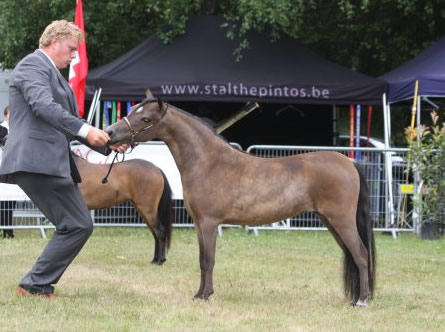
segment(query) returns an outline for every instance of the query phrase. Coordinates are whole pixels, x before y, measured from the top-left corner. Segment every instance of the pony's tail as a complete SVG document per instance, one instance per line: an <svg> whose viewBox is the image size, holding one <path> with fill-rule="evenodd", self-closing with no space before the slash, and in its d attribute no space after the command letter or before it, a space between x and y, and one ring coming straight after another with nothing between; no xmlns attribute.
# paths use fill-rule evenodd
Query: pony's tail
<svg viewBox="0 0 445 332"><path fill-rule="evenodd" d="M372 221L370 217L370 202L367 183L363 173L359 165L354 164L360 177L360 189L356 217L357 228L360 238L367 250L368 254L368 275L370 295L372 297L374 292L376 259L376 254ZM345 294L354 300L358 300L360 293L360 282L359 271L350 252L345 249L344 258L344 282Z"/></svg>
<svg viewBox="0 0 445 332"><path fill-rule="evenodd" d="M167 249L170 247L171 237L173 218L173 210L172 191L169 183L167 178L164 173L160 170L164 180L164 188L158 207L158 214L157 218L158 228L161 232L166 234Z"/></svg>

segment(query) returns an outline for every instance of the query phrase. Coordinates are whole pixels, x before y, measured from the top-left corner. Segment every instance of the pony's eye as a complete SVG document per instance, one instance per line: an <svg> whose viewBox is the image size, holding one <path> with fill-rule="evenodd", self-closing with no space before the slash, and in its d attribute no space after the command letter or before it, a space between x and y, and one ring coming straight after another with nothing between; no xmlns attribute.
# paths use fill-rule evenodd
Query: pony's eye
<svg viewBox="0 0 445 332"><path fill-rule="evenodd" d="M142 121L145 123L149 123L150 121L150 119L145 117L141 119L143 120Z"/></svg>

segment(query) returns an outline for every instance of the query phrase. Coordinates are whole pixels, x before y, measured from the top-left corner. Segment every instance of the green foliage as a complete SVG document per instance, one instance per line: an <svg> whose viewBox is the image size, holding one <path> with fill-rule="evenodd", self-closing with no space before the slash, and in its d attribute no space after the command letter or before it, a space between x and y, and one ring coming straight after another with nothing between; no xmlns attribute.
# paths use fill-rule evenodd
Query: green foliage
<svg viewBox="0 0 445 332"><path fill-rule="evenodd" d="M9 68L13 67L24 55L31 52L38 47L38 42L41 34L45 26L52 21L53 17L63 18L67 18L70 13L73 18L74 10L71 1L24 0L16 0L12 1L6 0L1 0L0 5L0 62L4 67Z"/></svg>
<svg viewBox="0 0 445 332"><path fill-rule="evenodd" d="M183 34L186 20L199 8L200 0L194 0L186 2L179 0L147 0L139 1L133 0L87 1L83 0L83 4L89 61L92 68L106 63L121 55L151 35L157 34L162 40L167 41L179 34ZM0 63L6 68L13 68L23 56L35 50L38 46L38 40L45 27L53 20L60 19L74 20L75 0L0 0ZM23 12L23 8L26 8L26 15L18 14ZM162 29L168 24L168 29Z"/></svg>
<svg viewBox="0 0 445 332"><path fill-rule="evenodd" d="M249 47L248 32L252 30L264 31L266 38L273 40L285 35L305 42L322 55L340 64L367 74L377 76L396 67L436 41L445 34L445 0L383 0L379 1L361 0L339 0L335 1L313 0L188 0L129 0L87 1L83 0L90 66L95 67L113 60L150 36L157 35L164 43L185 32L185 24L192 15L217 15L226 17L228 38L237 39L239 47L233 51L236 58L242 59L243 51ZM0 63L7 68L12 68L26 54L35 49L43 28L53 20L62 18L74 20L75 0L0 0Z"/></svg>
<svg viewBox="0 0 445 332"><path fill-rule="evenodd" d="M422 188L419 194L414 197L414 203L422 210L422 222L440 222L445 224L445 121L440 126L439 117L436 112L431 112L432 126L429 128L423 125L415 129L414 134L407 128L406 133L408 139L419 138L413 142L409 157L412 164L412 172L418 172L421 178Z"/></svg>
<svg viewBox="0 0 445 332"><path fill-rule="evenodd" d="M340 0L327 2L320 0L305 1L267 0L241 0L236 8L231 11L229 19L240 26L237 32L232 31L232 35L237 35L242 42L246 31L253 29L261 30L267 24L273 25L272 36L284 34L303 41L310 45L320 54L343 65L361 72L376 76L385 73L418 54L423 49L439 39L445 32L444 20L445 16L445 1L393 0L372 1L366 0ZM241 44L236 53L242 54L242 49L247 43Z"/></svg>

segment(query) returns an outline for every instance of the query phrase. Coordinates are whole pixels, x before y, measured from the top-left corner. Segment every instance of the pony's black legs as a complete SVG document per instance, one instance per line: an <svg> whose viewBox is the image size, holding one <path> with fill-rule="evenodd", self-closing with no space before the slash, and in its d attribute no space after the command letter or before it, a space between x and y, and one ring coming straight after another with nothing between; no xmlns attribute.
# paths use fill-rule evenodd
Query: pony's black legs
<svg viewBox="0 0 445 332"><path fill-rule="evenodd" d="M209 223L204 222L204 226L202 223L201 225L197 224L196 229L197 229L199 245L200 255L199 253L200 258L201 280L200 287L194 298L204 299L206 300L214 293L213 286L213 270L215 262L215 254L217 231L217 224Z"/></svg>
<svg viewBox="0 0 445 332"><path fill-rule="evenodd" d="M369 289L368 268L368 252L361 239L356 229L349 229L351 228L341 229L336 229L343 242L353 260L351 263L347 252L345 252L345 261L346 267L344 268L350 272L346 272L346 278L351 280L345 280L350 283L350 292L352 299L352 304L362 306L366 306L366 301L371 294ZM358 269L358 276L355 271ZM355 263L355 267L351 265Z"/></svg>
<svg viewBox="0 0 445 332"><path fill-rule="evenodd" d="M154 256L151 262L153 264L162 265L166 260L166 251L167 241L164 235L164 240L160 234L161 233L156 226L155 220L157 218L155 213L146 206L141 202L132 201L138 212L142 218L152 234L155 242Z"/></svg>
<svg viewBox="0 0 445 332"><path fill-rule="evenodd" d="M369 288L366 286L369 284L368 277L368 272L367 259L368 255L367 251L359 237L358 233L352 236L345 236L351 238L357 237L360 242L360 258L358 259L351 254L352 251L348 248L335 228L331 225L326 217L319 215L320 218L324 224L329 230L335 239L340 248L343 250L345 257L345 272L344 279L346 291L351 295L351 305L366 305L366 298L370 295ZM363 260L365 259L366 266L359 267L357 261ZM357 241L352 241L351 245L355 248L356 244L353 244ZM359 274L355 273L358 268ZM357 287L357 283L361 284ZM363 272L366 275L363 277ZM351 262L351 255L353 260ZM368 294L366 296L361 294ZM346 232L342 232L343 235ZM351 266L353 264L356 266Z"/></svg>
<svg viewBox="0 0 445 332"><path fill-rule="evenodd" d="M150 262L153 264L161 265L166 261L165 254L165 245L166 247L165 241L162 241L156 233L156 231L155 231L150 228L150 230L154 238L155 243L154 256L153 260Z"/></svg>

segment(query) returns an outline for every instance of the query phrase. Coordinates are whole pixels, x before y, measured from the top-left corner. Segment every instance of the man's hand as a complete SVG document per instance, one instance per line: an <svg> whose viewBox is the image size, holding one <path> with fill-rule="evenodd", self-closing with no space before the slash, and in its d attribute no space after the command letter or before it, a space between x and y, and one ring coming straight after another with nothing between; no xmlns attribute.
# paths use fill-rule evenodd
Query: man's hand
<svg viewBox="0 0 445 332"><path fill-rule="evenodd" d="M91 127L88 132L86 139L90 145L98 147L102 147L106 145L110 140L109 136L106 132L95 127ZM125 152L130 146L129 144L125 144L118 143L108 146L114 151L121 153Z"/></svg>
<svg viewBox="0 0 445 332"><path fill-rule="evenodd" d="M89 130L86 138L89 144L96 147L102 147L106 145L106 144L110 139L109 135L106 132L95 127L91 127Z"/></svg>
<svg viewBox="0 0 445 332"><path fill-rule="evenodd" d="M125 152L130 146L129 144L122 144L118 143L116 144L110 145L110 148L114 151L121 153Z"/></svg>

